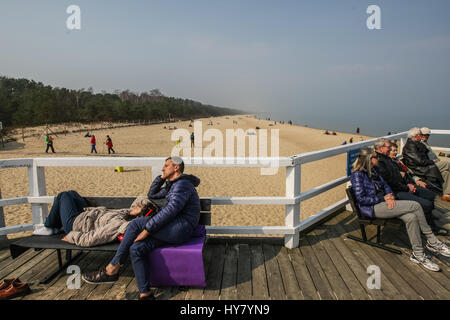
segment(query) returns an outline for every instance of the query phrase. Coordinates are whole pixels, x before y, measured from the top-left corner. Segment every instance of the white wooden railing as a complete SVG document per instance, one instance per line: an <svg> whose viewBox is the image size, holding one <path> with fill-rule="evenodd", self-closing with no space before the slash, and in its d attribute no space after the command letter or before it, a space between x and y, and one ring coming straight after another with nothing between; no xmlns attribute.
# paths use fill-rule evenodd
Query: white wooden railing
<svg viewBox="0 0 450 320"><path fill-rule="evenodd" d="M328 149L300 154L289 157L271 158L237 158L220 161L216 158L184 158L186 166L203 167L267 167L276 162L278 167L286 167L286 189L284 197L211 197L212 205L285 205L285 226L208 226L206 231L210 234L285 234L285 247L292 248L298 247L300 232L324 219L349 203L346 197L302 221L300 219L301 202L319 195L349 181L349 177L345 176L301 193L301 173L302 165L338 155L353 150L373 145L376 139L372 139L361 142L344 145ZM38 226L42 226L48 214L48 205L53 202L54 196L47 196L44 167L115 167L119 166L138 167L152 167L152 174L153 178L160 174L165 158L161 157L146 158L142 157L106 157L104 158L42 158L20 159L0 159L0 168L27 167L30 191L28 196L4 199L0 199L0 221L1 223L2 207L14 205L30 203L32 211L32 223L13 226L0 226L0 237L8 234L32 230ZM400 139L403 147L408 133L404 132L384 137L390 139ZM432 134L450 134L450 130L432 130Z"/></svg>

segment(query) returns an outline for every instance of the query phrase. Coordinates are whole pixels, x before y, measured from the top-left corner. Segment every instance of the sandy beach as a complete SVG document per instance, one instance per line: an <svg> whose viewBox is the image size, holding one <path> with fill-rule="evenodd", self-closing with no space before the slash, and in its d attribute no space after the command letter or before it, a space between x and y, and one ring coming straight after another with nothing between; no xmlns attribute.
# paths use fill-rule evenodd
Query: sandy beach
<svg viewBox="0 0 450 320"><path fill-rule="evenodd" d="M169 125L193 131L193 127L189 127L190 121L182 121L168 124L159 124L97 130L93 131L97 139L97 154L90 154L90 140L84 136L89 129L88 124L85 131L70 132L80 127L67 127L68 133L53 135L56 154L45 154L45 135L40 135L45 127L25 128L25 141L22 140L22 133L17 134L18 141L5 144L5 148L0 148L0 158L71 157L109 157L104 143L107 134L111 136L116 154L111 156L164 157L169 156L176 142L171 140L173 130L163 129ZM54 195L67 190L77 190L81 195L100 196L131 196L146 195L151 183L151 168L124 167L124 172L115 172L114 168L82 167L70 168L52 167L45 169L47 194ZM337 135L325 135L324 130L257 119L251 116L238 115L201 119L204 131L211 128L219 129L225 138L225 129L246 129L254 128L268 129L268 138L270 142L270 129L279 129L279 156L288 156L338 146L353 137L353 143L372 138L367 136L338 132ZM261 175L259 168L197 168L187 166L185 173L193 174L202 179L197 191L201 197L227 196L285 196L285 168L281 167L276 175ZM273 205L241 205L237 206L212 206L212 225L251 225L272 226L285 224L285 207ZM346 153L341 155L302 166L302 192L346 175ZM0 170L0 188L3 199L28 195L29 191L27 168L22 168ZM301 219L305 219L324 208L344 198L344 186L340 186L302 203L301 210ZM31 213L30 204L4 207L6 226L31 223ZM64 129L52 125L51 129L56 132ZM19 233L7 237L14 238L24 235ZM202 142L204 147L211 142ZM33 132L36 136L26 136ZM211 120L214 125L207 125ZM270 155L270 145L267 153ZM328 128L330 132L334 129Z"/></svg>

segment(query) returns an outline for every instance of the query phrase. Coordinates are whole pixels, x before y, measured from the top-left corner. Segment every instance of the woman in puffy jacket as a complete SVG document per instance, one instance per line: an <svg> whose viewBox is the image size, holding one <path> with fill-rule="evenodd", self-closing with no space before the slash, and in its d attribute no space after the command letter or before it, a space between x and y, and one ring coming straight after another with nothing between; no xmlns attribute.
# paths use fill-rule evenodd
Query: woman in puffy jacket
<svg viewBox="0 0 450 320"><path fill-rule="evenodd" d="M421 238L421 232L426 235L427 241L426 248L431 251L449 257L450 255L450 250L445 244L438 240L427 223L421 206L416 201L396 200L395 199L391 189L379 174L377 166L378 162L378 154L371 149L365 148L361 149L357 159L353 165L353 171L350 177L356 200L362 215L372 218L398 218L404 221L413 251L410 260L418 264L431 271L440 271L439 266L431 261L425 254Z"/></svg>
<svg viewBox="0 0 450 320"><path fill-rule="evenodd" d="M89 207L87 201L75 191L71 190L59 193L55 199L49 215L44 223L44 227L35 231L34 235L50 235L58 233L62 231L67 234L62 240L79 246L86 247L99 245L111 242L117 239L119 235L124 234L129 223L135 218L142 214L141 210L150 204L150 200L145 197L137 197L131 205L129 209L108 209L105 207Z"/></svg>

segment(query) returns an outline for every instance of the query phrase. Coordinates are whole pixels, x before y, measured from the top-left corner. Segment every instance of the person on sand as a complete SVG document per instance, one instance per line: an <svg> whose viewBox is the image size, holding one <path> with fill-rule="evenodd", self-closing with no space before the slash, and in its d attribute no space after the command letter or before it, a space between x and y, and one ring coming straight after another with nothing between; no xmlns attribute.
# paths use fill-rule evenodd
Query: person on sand
<svg viewBox="0 0 450 320"><path fill-rule="evenodd" d="M146 197L137 197L131 205L129 209L108 209L104 207L89 207L87 201L74 190L59 193L55 199L49 215L46 220L43 227L34 231L34 235L52 235L62 232L67 233L62 240L79 246L86 247L96 246L114 241L120 235L124 234L129 223L135 218L144 214L143 209L150 208L155 209L150 200Z"/></svg>
<svg viewBox="0 0 450 320"><path fill-rule="evenodd" d="M421 206L416 201L400 200L396 200L390 187L384 180L379 173L378 168L378 153L368 148L364 148L360 150L357 160L353 163L353 171L350 177L351 182L357 203L362 215L371 218L400 218L405 224L409 239L412 245L413 252L409 259L430 271L439 271L440 267L435 263L425 254L421 237L421 231L427 238L426 249L437 254L440 254L446 257L450 257L450 249L434 235L430 227L427 223Z"/></svg>
<svg viewBox="0 0 450 320"><path fill-rule="evenodd" d="M195 146L195 139L194 132L192 132L190 137L191 143L191 148Z"/></svg>
<svg viewBox="0 0 450 320"><path fill-rule="evenodd" d="M155 199L167 199L167 205L161 208L157 215L150 218L142 217L133 220L128 227L121 243L115 255L109 264L98 271L83 273L82 278L85 282L93 284L112 283L118 280L120 267L126 263L128 255L130 256L140 295L140 300L154 299L154 295L150 292L149 273L148 269L149 265L148 254L153 250L165 244L180 244L189 239L197 226L200 216L200 201L195 187L199 185L200 181L196 176L184 174L184 161L179 157L168 157L162 170L163 174L155 179L150 188L149 195Z"/></svg>
<svg viewBox="0 0 450 320"><path fill-rule="evenodd" d="M97 153L96 146L96 140L95 135L92 135L90 140L91 146L91 152L92 154L95 150L95 153Z"/></svg>
<svg viewBox="0 0 450 320"><path fill-rule="evenodd" d="M110 154L111 150L115 155L115 152L113 148L113 144L111 139L109 135L107 135L107 138L105 143L107 146L108 150L108 154Z"/></svg>
<svg viewBox="0 0 450 320"><path fill-rule="evenodd" d="M47 144L46 151L44 152L48 153L49 147L52 151L52 153L56 153L55 152L53 145L53 140L55 139L51 136L47 134L46 137L46 146Z"/></svg>

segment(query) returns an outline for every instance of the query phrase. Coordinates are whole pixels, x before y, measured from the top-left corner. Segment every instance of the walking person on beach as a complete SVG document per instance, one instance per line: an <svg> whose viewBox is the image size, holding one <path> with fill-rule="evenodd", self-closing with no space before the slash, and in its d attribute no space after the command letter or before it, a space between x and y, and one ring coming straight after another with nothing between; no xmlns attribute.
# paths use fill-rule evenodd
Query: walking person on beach
<svg viewBox="0 0 450 320"><path fill-rule="evenodd" d="M191 148L195 146L195 139L194 132L192 132L190 137L191 141Z"/></svg>
<svg viewBox="0 0 450 320"><path fill-rule="evenodd" d="M92 135L90 140L91 144L91 152L92 154L95 150L95 153L97 153L96 146L96 140L95 135Z"/></svg>
<svg viewBox="0 0 450 320"><path fill-rule="evenodd" d="M51 148L52 152L52 153L56 153L55 152L53 145L53 142L54 138L53 138L49 135L47 133L46 138L46 143L47 147L45 152L48 153L49 148Z"/></svg>
<svg viewBox="0 0 450 320"><path fill-rule="evenodd" d="M107 138L105 143L107 146L108 150L108 153L109 155L112 150L113 154L115 154L115 152L113 148L112 149L113 145L112 141L109 135L107 135Z"/></svg>
<svg viewBox="0 0 450 320"><path fill-rule="evenodd" d="M115 255L108 265L97 271L84 273L81 279L92 284L111 283L118 280L120 267L126 263L128 255L130 256L140 295L140 300L155 299L150 290L149 275L149 265L148 254L153 250L166 244L180 244L189 239L196 228L200 217L200 201L196 188L200 182L198 178L192 175L183 174L184 168L184 161L179 157L168 157L162 170L163 174L159 176L153 181L148 195L153 199L166 199L167 205L161 208L157 214L152 217L143 217L137 218L130 222L120 245Z"/></svg>

